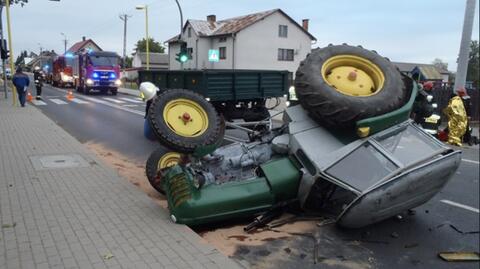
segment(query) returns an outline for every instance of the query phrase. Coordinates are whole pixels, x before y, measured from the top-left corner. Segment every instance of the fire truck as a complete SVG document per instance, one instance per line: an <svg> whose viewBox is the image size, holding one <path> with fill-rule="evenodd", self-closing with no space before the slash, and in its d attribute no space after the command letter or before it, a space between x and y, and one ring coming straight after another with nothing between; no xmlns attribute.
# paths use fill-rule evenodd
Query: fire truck
<svg viewBox="0 0 480 269"><path fill-rule="evenodd" d="M74 85L73 68L74 58L73 54L68 53L58 57L53 61L53 69L52 73L51 80L53 86L65 87L67 86L72 87L76 86Z"/></svg>
<svg viewBox="0 0 480 269"><path fill-rule="evenodd" d="M88 51L77 54L74 58L73 73L75 86L78 91L87 94L93 91L98 91L102 93L110 92L112 95L116 95L118 89L121 85L120 74L119 56L115 52L99 51Z"/></svg>

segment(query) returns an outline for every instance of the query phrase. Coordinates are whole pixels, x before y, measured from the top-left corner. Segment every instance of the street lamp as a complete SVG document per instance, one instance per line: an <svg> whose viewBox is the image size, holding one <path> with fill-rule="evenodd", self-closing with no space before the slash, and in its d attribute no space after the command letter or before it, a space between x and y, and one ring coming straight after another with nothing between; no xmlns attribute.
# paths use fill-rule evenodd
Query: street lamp
<svg viewBox="0 0 480 269"><path fill-rule="evenodd" d="M64 38L63 42L64 40L64 53L66 53L67 42L67 38L65 34L62 32L63 33L60 33Z"/></svg>
<svg viewBox="0 0 480 269"><path fill-rule="evenodd" d="M149 44L148 25L148 5L137 5L136 8L138 10L145 10L145 15L146 33L146 70L149 70L150 65L149 50Z"/></svg>

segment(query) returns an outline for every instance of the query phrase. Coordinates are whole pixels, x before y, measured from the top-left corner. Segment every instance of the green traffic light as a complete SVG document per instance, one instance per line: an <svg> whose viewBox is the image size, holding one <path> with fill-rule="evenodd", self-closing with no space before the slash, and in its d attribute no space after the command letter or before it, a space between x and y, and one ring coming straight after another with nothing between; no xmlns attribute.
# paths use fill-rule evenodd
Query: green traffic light
<svg viewBox="0 0 480 269"><path fill-rule="evenodd" d="M182 54L184 55L180 55L180 62L184 63L185 62L188 60L188 55Z"/></svg>

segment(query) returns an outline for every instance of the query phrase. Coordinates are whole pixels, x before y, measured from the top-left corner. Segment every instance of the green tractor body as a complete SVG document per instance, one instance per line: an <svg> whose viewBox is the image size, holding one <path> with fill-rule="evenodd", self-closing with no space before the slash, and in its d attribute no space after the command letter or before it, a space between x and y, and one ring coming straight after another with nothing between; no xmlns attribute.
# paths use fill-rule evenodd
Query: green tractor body
<svg viewBox="0 0 480 269"><path fill-rule="evenodd" d="M210 184L200 188L196 187L196 180L189 169L178 165L168 170L164 179L164 187L168 201L171 217L176 222L189 225L197 225L229 219L250 216L255 213L266 211L279 201L294 199L297 194L300 177L300 173L298 169L289 158L281 158L264 164L260 166L263 176L239 181L232 181L222 184Z"/></svg>

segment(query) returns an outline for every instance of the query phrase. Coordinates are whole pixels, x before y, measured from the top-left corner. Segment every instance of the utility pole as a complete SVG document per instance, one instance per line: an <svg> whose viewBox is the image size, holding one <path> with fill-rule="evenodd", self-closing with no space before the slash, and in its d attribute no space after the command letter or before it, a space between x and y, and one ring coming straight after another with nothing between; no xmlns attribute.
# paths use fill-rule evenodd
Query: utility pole
<svg viewBox="0 0 480 269"><path fill-rule="evenodd" d="M7 87L6 68L6 63L5 59L2 59L2 66L3 82L3 86L5 98L6 99L8 98ZM3 25L3 20L2 16L3 12L3 2L0 2L0 42L2 42L2 47L4 43L6 46L6 42L4 42Z"/></svg>
<svg viewBox="0 0 480 269"><path fill-rule="evenodd" d="M459 54L458 59L457 71L453 90L454 92L461 88L465 88L466 79L468 66L468 61L470 49L471 38L473 25L474 21L476 0L466 0L466 5L464 19L462 35Z"/></svg>
<svg viewBox="0 0 480 269"><path fill-rule="evenodd" d="M10 0L5 0L6 16L7 27L8 39L8 45L10 58L9 60L11 72L13 75L15 69L13 57L14 57L14 53L12 43L12 36L10 14ZM16 95L16 91L12 89L12 96L13 106L16 106L17 102L16 101L17 96Z"/></svg>
<svg viewBox="0 0 480 269"><path fill-rule="evenodd" d="M127 33L127 24L128 18L132 17L130 16L132 15L122 14L118 17L124 22L124 29L123 46L123 76L125 76L126 62L126 51Z"/></svg>
<svg viewBox="0 0 480 269"><path fill-rule="evenodd" d="M68 41L66 35L64 33L60 33L63 37L64 35L64 41L63 39L64 43L64 55L66 53L67 43Z"/></svg>

